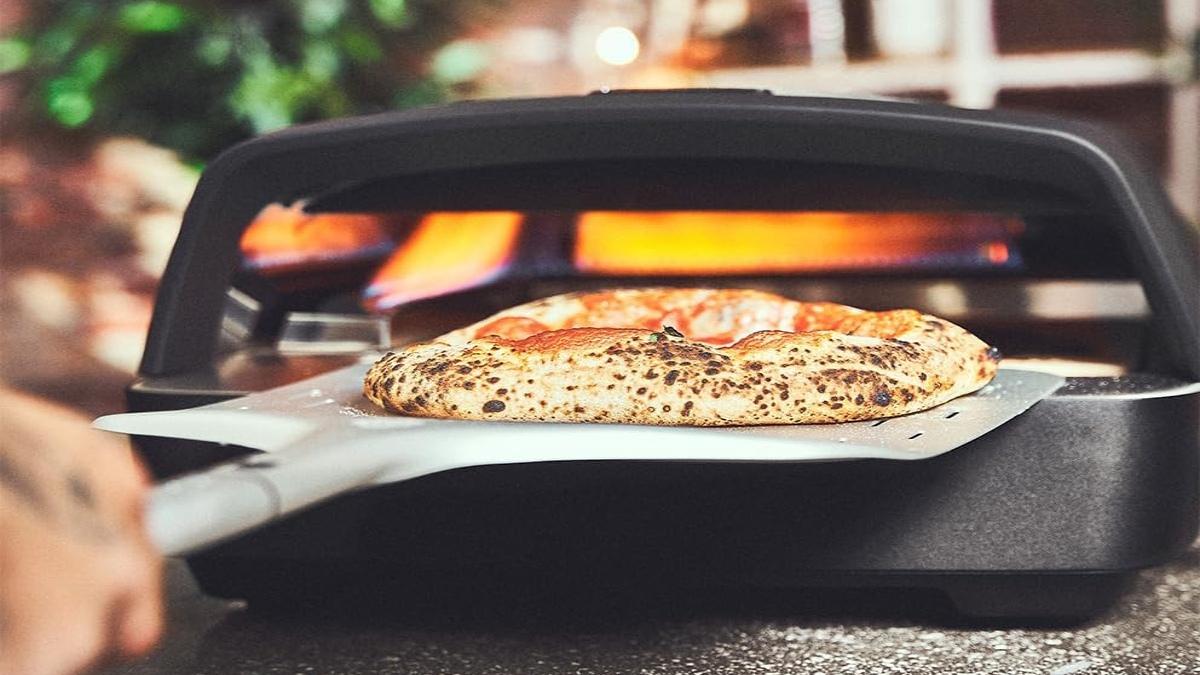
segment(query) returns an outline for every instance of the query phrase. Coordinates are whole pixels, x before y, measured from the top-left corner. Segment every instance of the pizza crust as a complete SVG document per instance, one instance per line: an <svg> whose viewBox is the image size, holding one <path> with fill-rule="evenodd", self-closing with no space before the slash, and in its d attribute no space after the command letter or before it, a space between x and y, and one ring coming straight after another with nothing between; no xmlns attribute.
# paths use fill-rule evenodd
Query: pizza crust
<svg viewBox="0 0 1200 675"><path fill-rule="evenodd" d="M674 329L591 327L551 329L518 339L493 335L471 337L480 327L500 319L520 319L512 310L439 339L387 354L368 371L363 393L376 404L401 414L441 418L526 421L594 422L708 426L845 422L894 416L924 410L980 388L994 377L999 354L962 327L910 309L876 313L822 302L818 315L836 315L837 330L756 330L724 347L685 337ZM785 304L773 321L808 321L805 304L757 292L743 292ZM718 329L742 329L745 325L734 316ZM549 311L528 318L543 324ZM557 310L554 297L545 301L547 310Z"/></svg>

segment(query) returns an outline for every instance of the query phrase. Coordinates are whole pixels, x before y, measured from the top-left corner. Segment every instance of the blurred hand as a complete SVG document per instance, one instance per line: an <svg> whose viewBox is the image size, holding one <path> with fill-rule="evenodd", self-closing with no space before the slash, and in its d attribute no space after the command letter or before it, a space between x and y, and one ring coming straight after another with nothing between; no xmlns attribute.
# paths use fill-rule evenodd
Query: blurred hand
<svg viewBox="0 0 1200 675"><path fill-rule="evenodd" d="M58 675L77 672L110 658L144 653L155 643L162 629L161 560L148 541L143 526L143 502L147 486L146 477L125 443L90 428L89 422L71 411L0 388L0 651L0 675Z"/></svg>

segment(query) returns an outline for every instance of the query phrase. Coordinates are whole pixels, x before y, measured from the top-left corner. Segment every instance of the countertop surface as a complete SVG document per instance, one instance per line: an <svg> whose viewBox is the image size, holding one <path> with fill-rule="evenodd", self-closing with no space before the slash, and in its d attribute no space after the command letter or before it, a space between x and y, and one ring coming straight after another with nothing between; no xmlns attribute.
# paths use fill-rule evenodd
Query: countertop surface
<svg viewBox="0 0 1200 675"><path fill-rule="evenodd" d="M440 612L433 618L419 612L267 613L201 595L182 563L173 560L168 567L169 628L161 647L143 660L104 670L105 675L378 674L576 673L700 674L841 673L884 675L893 673L1043 675L1119 673L1169 675L1200 673L1200 545L1199 541L1185 555L1170 564L1141 573L1115 607L1088 623L1072 626L968 626L925 598L876 592L825 591L799 598L745 597L737 600L665 602L625 598L560 609L512 606L499 610Z"/></svg>

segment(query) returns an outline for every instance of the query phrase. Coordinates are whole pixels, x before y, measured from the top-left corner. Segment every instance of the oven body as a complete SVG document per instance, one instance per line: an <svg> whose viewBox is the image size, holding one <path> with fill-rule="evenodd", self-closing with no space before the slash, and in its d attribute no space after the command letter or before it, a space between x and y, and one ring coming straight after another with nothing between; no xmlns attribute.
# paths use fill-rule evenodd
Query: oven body
<svg viewBox="0 0 1200 675"><path fill-rule="evenodd" d="M980 208L1021 212L1097 214L1144 293L1147 316L1105 323L1107 333L1135 335L1128 373L1114 378L1079 377L1020 417L950 454L916 463L872 461L786 465L629 462L556 463L463 469L353 494L188 559L203 588L211 594L269 602L347 595L357 589L406 596L521 588L803 588L815 586L896 586L941 589L964 614L991 617L1083 617L1105 608L1131 573L1179 554L1195 539L1200 505L1200 259L1195 234L1172 213L1154 180L1101 129L1040 118L900 103L784 98L757 92L662 92L464 104L299 127L246 143L224 154L206 170L188 211L159 295L139 380L128 391L132 411L174 408L220 400L347 364L356 354L288 356L277 348L289 306L239 265L238 237L265 204L304 199L317 210L458 209L877 209ZM198 469L248 450L187 441L139 438L137 444L157 477ZM229 335L231 287L262 301L234 341ZM827 286L852 295L891 283L843 274ZM995 315L989 325L1000 333L1018 331Z"/></svg>

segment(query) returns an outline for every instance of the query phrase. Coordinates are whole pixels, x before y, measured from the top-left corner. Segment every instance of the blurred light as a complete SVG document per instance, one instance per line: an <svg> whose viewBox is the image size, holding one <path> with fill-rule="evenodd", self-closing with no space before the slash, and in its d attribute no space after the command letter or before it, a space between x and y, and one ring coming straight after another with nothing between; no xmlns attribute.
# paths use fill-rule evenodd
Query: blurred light
<svg viewBox="0 0 1200 675"><path fill-rule="evenodd" d="M300 3L299 21L304 31L310 34L316 34L323 33L337 26L345 13L346 9L345 0L305 0Z"/></svg>
<svg viewBox="0 0 1200 675"><path fill-rule="evenodd" d="M695 86L692 72L678 67L660 66L651 66L639 69L631 74L627 81L622 85L626 88L635 89L682 89Z"/></svg>
<svg viewBox="0 0 1200 675"><path fill-rule="evenodd" d="M21 314L29 317L40 324L61 331L75 330L83 315L79 308L78 295L68 277L36 268L18 272L8 277L12 296L21 308Z"/></svg>
<svg viewBox="0 0 1200 675"><path fill-rule="evenodd" d="M126 5L120 9L120 24L129 31L150 33L161 32L171 32L181 28L188 18L185 10L177 4L158 0L144 0Z"/></svg>
<svg viewBox="0 0 1200 675"><path fill-rule="evenodd" d="M0 74L11 72L19 69L25 66L29 59L31 51L30 46L25 42L16 38L0 39Z"/></svg>
<svg viewBox="0 0 1200 675"><path fill-rule="evenodd" d="M372 12L381 22L393 28L401 27L408 23L408 19L407 4L406 0L370 0L369 4Z"/></svg>
<svg viewBox="0 0 1200 675"><path fill-rule="evenodd" d="M90 95L76 83L70 80L60 78L51 82L48 88L46 103L48 112L57 121L66 127L73 128L80 126L88 121L94 113L94 104Z"/></svg>
<svg viewBox="0 0 1200 675"><path fill-rule="evenodd" d="M614 66L623 66L632 63L638 56L640 49L640 44L636 35L630 29L620 26L610 26L599 33L595 41L595 52L599 59L605 63Z"/></svg>
<svg viewBox="0 0 1200 675"><path fill-rule="evenodd" d="M228 35L211 35L204 37L197 47L197 56L206 64L212 66L220 66L226 62L233 49L233 41Z"/></svg>
<svg viewBox="0 0 1200 675"><path fill-rule="evenodd" d="M949 0L873 0L871 7L875 40L880 53L886 56L933 56L945 50L949 36L949 17L953 16Z"/></svg>
<svg viewBox="0 0 1200 675"><path fill-rule="evenodd" d="M986 257L989 261L998 265L1008 262L1010 255L1010 251L1009 247L1005 242L997 241L993 241L984 245L983 252Z"/></svg>
<svg viewBox="0 0 1200 675"><path fill-rule="evenodd" d="M305 72L320 81L327 81L333 78L340 66L340 55L334 46L326 41L320 40L304 46L303 67Z"/></svg>
<svg viewBox="0 0 1200 675"><path fill-rule="evenodd" d="M115 49L107 45L99 45L86 51L77 58L72 67L73 74L82 82L89 84L94 84L99 81L112 63Z"/></svg>
<svg viewBox="0 0 1200 675"><path fill-rule="evenodd" d="M298 100L306 94L307 78L293 69L281 67L275 63L269 54L256 54L246 60L246 68L234 89L229 95L229 104L239 118L248 121L256 133L263 133L287 126L293 121L293 112Z"/></svg>
<svg viewBox="0 0 1200 675"><path fill-rule="evenodd" d="M432 58L431 69L435 77L443 82L456 83L470 80L482 72L489 62L487 48L475 40L459 40L450 43L441 48Z"/></svg>
<svg viewBox="0 0 1200 675"><path fill-rule="evenodd" d="M709 0L700 7L699 12L697 29L700 34L710 36L717 36L725 34L743 25L748 18L750 9L748 0Z"/></svg>
<svg viewBox="0 0 1200 675"><path fill-rule="evenodd" d="M501 48L505 59L515 63L534 65L545 65L555 62L561 57L563 49L562 38L553 30L542 27L522 27L513 29L504 37Z"/></svg>

